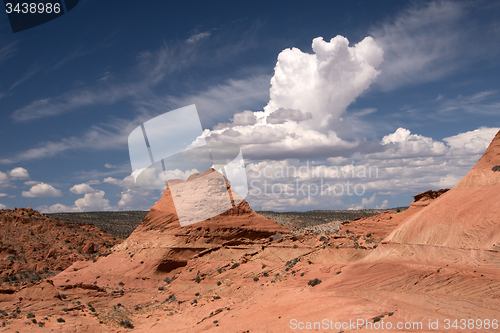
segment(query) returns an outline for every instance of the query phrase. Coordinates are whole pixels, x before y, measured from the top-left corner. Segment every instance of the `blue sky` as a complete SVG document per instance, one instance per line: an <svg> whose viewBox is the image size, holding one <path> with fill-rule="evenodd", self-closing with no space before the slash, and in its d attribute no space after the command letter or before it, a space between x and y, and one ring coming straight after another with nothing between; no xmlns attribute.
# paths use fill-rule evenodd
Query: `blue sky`
<svg viewBox="0 0 500 333"><path fill-rule="evenodd" d="M245 159L250 191L247 199L254 209L282 210L383 208L408 205L416 192L453 186L478 160L500 126L500 42L500 3L484 1L439 1L433 2L375 1L293 1L203 2L179 4L163 1L147 4L135 2L82 0L71 12L43 25L13 34L5 14L0 19L0 208L31 207L44 211L148 210L158 199L162 191L139 188L133 181L127 143L128 134L140 124L160 114L195 103L206 115L202 122L205 137L238 143ZM301 166L310 173L283 175L280 170L298 170ZM337 192L314 192L326 183ZM358 194L347 194L347 183L357 186ZM363 175L371 166L378 174Z"/></svg>

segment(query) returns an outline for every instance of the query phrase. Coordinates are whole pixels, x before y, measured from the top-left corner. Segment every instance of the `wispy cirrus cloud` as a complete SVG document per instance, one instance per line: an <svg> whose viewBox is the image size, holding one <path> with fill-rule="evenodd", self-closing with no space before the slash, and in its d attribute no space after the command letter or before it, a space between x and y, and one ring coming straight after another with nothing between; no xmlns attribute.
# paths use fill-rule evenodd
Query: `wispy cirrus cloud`
<svg viewBox="0 0 500 333"><path fill-rule="evenodd" d="M407 104L401 108L398 113L392 115L399 118L408 117L418 120L427 119L432 119L444 122L451 122L462 121L473 115L475 119L481 116L488 117L500 114L500 98L497 90L487 90L478 92L468 95L458 95L451 98L441 94L435 99L424 101L416 105Z"/></svg>
<svg viewBox="0 0 500 333"><path fill-rule="evenodd" d="M95 87L91 87L69 91L58 96L35 100L13 112L10 117L15 121L20 122L55 116L75 110L90 105L109 105L128 98L138 99L150 97L151 93L150 88L162 81L168 75L175 71L183 69L196 61L196 45L184 46L179 43L173 46L165 44L158 50L153 52L141 52L137 58L138 64L129 71L134 73L135 79L123 84L109 84L105 85L99 84ZM27 73L11 87L13 87L28 79L39 70L33 69Z"/></svg>
<svg viewBox="0 0 500 333"><path fill-rule="evenodd" d="M496 59L500 52L500 44L486 42L500 39L500 29L491 27L489 23L478 20L470 14L475 11L484 12L488 11L487 5L478 2L452 1L445 0L422 3L417 2L393 19L379 26L372 28L370 33L384 50L384 62L381 66L382 73L376 82L385 90L391 90L400 86L438 80L455 71L466 69L468 64L474 63L486 59Z"/></svg>
<svg viewBox="0 0 500 333"><path fill-rule="evenodd" d="M136 89L140 86L113 86L103 90L95 89L88 89L69 92L53 98L48 98L36 100L21 108L14 111L11 116L14 121L22 122L53 116L68 112L78 108L90 105L103 104L111 104L137 93Z"/></svg>
<svg viewBox="0 0 500 333"><path fill-rule="evenodd" d="M156 50L140 52L137 56L137 63L127 71L129 79L125 83L117 84L113 82L105 84L108 80L100 80L96 82L96 86L68 91L58 96L37 99L14 111L10 116L14 121L21 122L56 116L65 113L71 112L85 106L98 105L109 105L129 98L132 102L141 103L155 98L156 94L152 89L162 83L169 75L186 69L193 65L200 66L211 62L216 63L220 60L244 51L247 46L241 47L241 43L231 44L225 44L221 47L208 48L196 42L208 37L212 32L204 32L191 37L192 42L180 42L165 43ZM39 71L40 67L34 67L29 70L17 81L13 84L12 88L29 79ZM77 52L69 55L64 61L65 62L82 55ZM65 63L58 63L55 68L63 65ZM4 47L5 53L9 50ZM234 85L239 84L237 79ZM245 93L241 89L239 93ZM176 102L172 98L172 103Z"/></svg>
<svg viewBox="0 0 500 333"><path fill-rule="evenodd" d="M17 46L18 42L16 41L14 42L12 42L0 48L0 63L4 62L5 61L14 56L17 51Z"/></svg>
<svg viewBox="0 0 500 333"><path fill-rule="evenodd" d="M454 98L448 98L442 97L438 99L439 106L438 106L437 110L441 115L446 114L455 114L458 112L463 112L475 114L490 115L496 115L500 114L500 100L498 95L498 91L493 90L489 90L476 93L472 95L460 95Z"/></svg>
<svg viewBox="0 0 500 333"><path fill-rule="evenodd" d="M89 129L81 136L76 136L68 137L56 142L50 141L39 144L38 147L31 148L8 157L0 158L0 164L10 164L18 162L51 157L55 155L69 150L86 149L100 150L113 149L126 149L127 145L127 139L130 132L138 125L151 117L143 115L133 120L115 119L109 123L100 125L96 125Z"/></svg>
<svg viewBox="0 0 500 333"><path fill-rule="evenodd" d="M202 40L207 38L210 37L211 33L210 31L206 31L208 32L203 32L192 35L189 39L186 40L186 43L195 43Z"/></svg>
<svg viewBox="0 0 500 333"><path fill-rule="evenodd" d="M205 110L213 110L213 112L204 113L209 116L206 121L217 125L217 120L234 114L234 110L240 109L252 103L264 103L268 95L269 78L265 76L257 76L239 80L230 80L224 84L217 85L195 94L177 98L171 96L151 98L137 101L136 103L141 110L141 114L134 119L114 119L107 123L93 126L81 135L64 138L58 141L49 141L41 143L37 146L20 152L11 156L0 158L0 164L11 164L19 162L51 157L69 150L89 149L94 150L119 149L126 149L128 136L135 127L159 114L164 113L166 108L173 109L190 104L203 105ZM105 100L103 96L96 97L92 94L85 94L81 96L74 96L59 104L42 101L41 105L48 105L47 110L42 107L28 116L33 116L38 112L57 112L70 104L82 105L93 102L95 97ZM109 174L115 174L123 171L123 167L118 170L110 170ZM36 109L35 105L31 106Z"/></svg>

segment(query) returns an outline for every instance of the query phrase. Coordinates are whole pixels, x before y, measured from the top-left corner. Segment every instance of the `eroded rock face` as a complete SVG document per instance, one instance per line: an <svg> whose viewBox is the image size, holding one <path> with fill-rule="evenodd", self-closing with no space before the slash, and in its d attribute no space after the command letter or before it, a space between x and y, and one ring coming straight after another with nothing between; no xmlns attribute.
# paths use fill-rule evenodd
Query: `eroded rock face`
<svg viewBox="0 0 500 333"><path fill-rule="evenodd" d="M412 204L419 202L419 204L423 202L429 203L433 200L437 198L448 191L450 190L448 189L441 189L437 191L435 191L431 190L420 193L414 196L413 195L414 201Z"/></svg>
<svg viewBox="0 0 500 333"><path fill-rule="evenodd" d="M20 285L24 282L34 280L47 275L51 272L64 270L76 261L89 259L96 252L104 252L121 241L90 224L80 224L53 219L30 208L18 208L13 210L4 209L0 211L0 277L4 283L16 284Z"/></svg>

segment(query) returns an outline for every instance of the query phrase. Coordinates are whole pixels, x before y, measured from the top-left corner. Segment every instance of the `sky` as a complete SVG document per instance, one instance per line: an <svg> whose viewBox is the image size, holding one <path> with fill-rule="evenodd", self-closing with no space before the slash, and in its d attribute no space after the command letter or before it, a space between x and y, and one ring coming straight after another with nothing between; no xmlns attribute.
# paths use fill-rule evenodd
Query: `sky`
<svg viewBox="0 0 500 333"><path fill-rule="evenodd" d="M201 120L203 132L199 138L238 144L244 159L249 190L246 199L255 210L295 211L400 207L409 205L413 195L430 189L451 188L473 167L500 128L500 3L487 1L243 1L151 2L82 0L70 12L48 23L13 34L6 14L0 16L0 208L30 207L45 212L149 210L162 195L162 190L143 188L134 182L127 138L136 127L164 113L194 104L204 115Z"/></svg>

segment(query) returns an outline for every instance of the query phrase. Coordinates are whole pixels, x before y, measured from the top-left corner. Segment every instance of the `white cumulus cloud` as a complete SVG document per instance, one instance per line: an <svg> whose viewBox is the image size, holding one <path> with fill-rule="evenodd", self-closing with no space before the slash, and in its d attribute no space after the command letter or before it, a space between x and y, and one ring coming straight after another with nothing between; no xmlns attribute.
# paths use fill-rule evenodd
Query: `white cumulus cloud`
<svg viewBox="0 0 500 333"><path fill-rule="evenodd" d="M112 208L109 204L109 200L104 198L105 192L103 191L98 191L94 193L88 193L82 198L75 200L75 206L81 211L95 211L108 210L112 210Z"/></svg>
<svg viewBox="0 0 500 333"><path fill-rule="evenodd" d="M16 167L9 172L9 175L11 179L28 179L30 178L29 174L27 170L21 167Z"/></svg>
<svg viewBox="0 0 500 333"><path fill-rule="evenodd" d="M3 185L7 184L8 180L8 175L5 173L0 171L0 186Z"/></svg>
<svg viewBox="0 0 500 333"><path fill-rule="evenodd" d="M255 159L271 158L276 159L292 157L296 158L311 157L329 157L358 147L363 141L348 142L341 139L333 129L341 127L342 117L349 105L369 87L379 73L377 68L383 60L383 51L370 36L353 46L349 46L349 42L345 37L337 36L326 42L320 36L312 41L313 54L308 54L296 48L283 50L278 56L274 75L271 80L270 99L263 111L253 112L247 111L235 114L230 124L218 124L212 131L206 130L203 136L240 145L246 158Z"/></svg>
<svg viewBox="0 0 500 333"><path fill-rule="evenodd" d="M23 197L33 198L34 197L58 197L62 196L62 192L59 190L48 184L42 183L40 183L31 187L29 191L23 191L22 194Z"/></svg>
<svg viewBox="0 0 500 333"><path fill-rule="evenodd" d="M85 183L82 184L78 184L73 186L70 190L71 193L78 194L85 194L94 193L97 191L94 189L89 185Z"/></svg>
<svg viewBox="0 0 500 333"><path fill-rule="evenodd" d="M93 193L89 193L85 194L83 198L80 198L76 200L73 206L69 206L62 204L58 203L50 206L43 206L37 207L37 210L44 213L67 212L77 212L100 211L110 211L115 209L109 204L109 200L104 198L105 192L103 191L97 191Z"/></svg>

